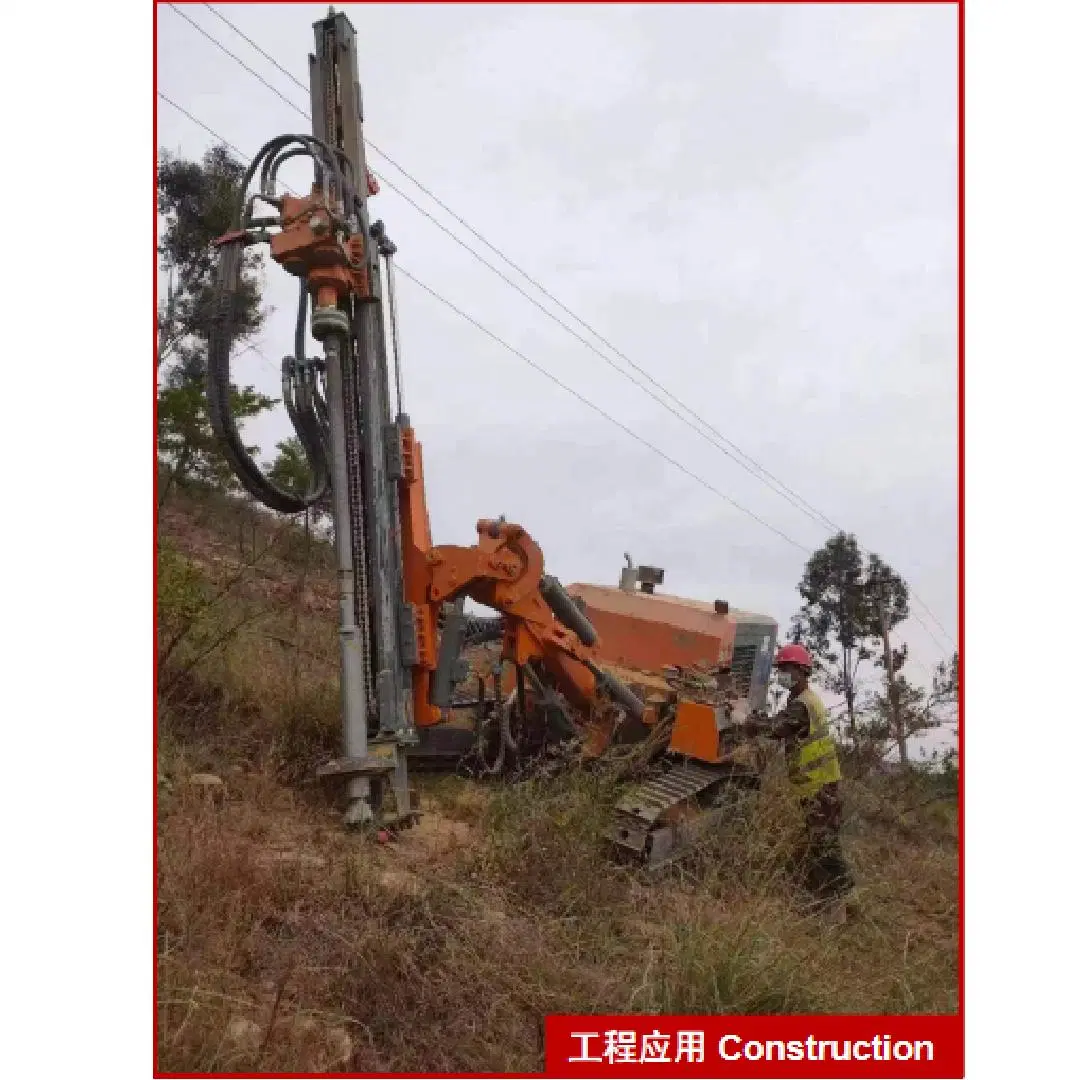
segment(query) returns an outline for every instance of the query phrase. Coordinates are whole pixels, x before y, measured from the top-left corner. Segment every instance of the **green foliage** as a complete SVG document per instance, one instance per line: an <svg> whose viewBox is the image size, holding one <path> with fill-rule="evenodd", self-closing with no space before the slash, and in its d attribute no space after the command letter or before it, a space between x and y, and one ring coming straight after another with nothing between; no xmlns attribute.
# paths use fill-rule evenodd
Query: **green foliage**
<svg viewBox="0 0 1080 1080"><path fill-rule="evenodd" d="M891 630L908 617L908 588L900 576L874 554L864 555L854 535L839 533L809 558L798 590L804 601L792 624L792 638L806 645L814 656L817 675L826 689L845 697L850 735L855 735L856 678L861 663L873 659L883 665L883 624ZM906 648L894 652L894 669L898 671L906 659Z"/></svg>
<svg viewBox="0 0 1080 1080"><path fill-rule="evenodd" d="M303 497L310 489L313 477L311 468L306 454L297 438L291 437L277 444L278 455L267 471L268 478L282 489ZM332 536L332 522L328 498L306 510L306 531L312 528L330 529Z"/></svg>
<svg viewBox="0 0 1080 1080"><path fill-rule="evenodd" d="M158 246L162 267L176 283L159 314L162 344L159 363L187 338L195 337L205 344L212 321L216 258L213 240L230 229L245 167L223 145L209 149L200 162L188 161L162 151L158 165L158 212L166 221ZM261 255L252 251L246 252L236 319L236 341L247 340L261 328L268 312L262 307Z"/></svg>
<svg viewBox="0 0 1080 1080"><path fill-rule="evenodd" d="M888 751L919 735L948 726L956 721L958 701L958 654L954 652L951 658L936 665L931 686L926 688L910 683L904 674L897 674L895 681L897 705L895 714L889 702L887 679L883 678L879 689L870 695L860 726L860 734L862 738L879 746L882 751ZM955 751L936 752L924 757L923 766L936 771L955 770ZM904 750L901 760L907 758Z"/></svg>
<svg viewBox="0 0 1080 1080"><path fill-rule="evenodd" d="M205 390L208 339L211 333L216 266L215 238L228 230L237 204L244 167L225 147L214 147L197 163L162 153L158 164L158 210L164 221L158 248L161 267L171 275L167 299L159 312L159 345L157 365L168 364L159 378L158 403L158 458L169 468L170 480L161 494L164 500L173 482L202 481L232 491L238 487L210 426ZM234 332L236 341L248 340L261 328L268 312L262 304L261 256L250 252L246 255ZM259 415L277 403L249 386L233 388L233 410L239 421Z"/></svg>
<svg viewBox="0 0 1080 1080"><path fill-rule="evenodd" d="M268 471L267 475L275 484L295 495L302 496L306 494L311 484L312 475L307 457L298 439L293 436L277 444L278 455Z"/></svg>
<svg viewBox="0 0 1080 1080"><path fill-rule="evenodd" d="M158 545L157 560L157 610L159 622L163 628L174 633L194 622L208 603L209 589L201 572L167 540L161 540Z"/></svg>
<svg viewBox="0 0 1080 1080"><path fill-rule="evenodd" d="M904 674L896 675L895 686L897 703L896 714L899 718L898 727L888 695L887 680L883 679L881 691L872 694L869 714L863 717L860 733L863 737L889 748L890 741L894 745L940 726L941 719L931 707L930 695L925 689L909 682Z"/></svg>
<svg viewBox="0 0 1080 1080"><path fill-rule="evenodd" d="M958 705L959 687L959 654L955 650L950 659L939 662L936 666L933 677L933 693L943 706L955 709Z"/></svg>
<svg viewBox="0 0 1080 1080"><path fill-rule="evenodd" d="M172 690L195 669L206 662L223 658L242 630L264 618L267 610L266 604L244 597L241 587L256 566L274 549L284 532L282 525L268 543L234 566L228 577L217 576L165 541L159 541L157 573L158 655L159 692L166 700Z"/></svg>
<svg viewBox="0 0 1080 1080"><path fill-rule="evenodd" d="M227 491L239 491L239 485L211 428L204 385L180 375L174 379L171 372L159 393L157 413L159 458L170 467L172 475L181 482L200 481ZM255 416L272 407L277 402L249 386L239 390L234 388L231 397L233 411L238 421ZM249 453L257 453L257 446L248 446Z"/></svg>
<svg viewBox="0 0 1080 1080"><path fill-rule="evenodd" d="M220 598L200 567L187 556L167 543L159 543L157 573L157 610L159 629L159 645L158 665L163 684L167 683L172 675L178 646L189 652L200 649L213 640L217 629L214 609Z"/></svg>

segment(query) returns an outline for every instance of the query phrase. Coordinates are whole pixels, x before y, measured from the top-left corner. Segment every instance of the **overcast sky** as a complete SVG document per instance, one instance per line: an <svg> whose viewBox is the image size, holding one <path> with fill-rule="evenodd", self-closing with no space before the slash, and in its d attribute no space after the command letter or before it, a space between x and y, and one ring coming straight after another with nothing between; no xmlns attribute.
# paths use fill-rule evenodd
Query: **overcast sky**
<svg viewBox="0 0 1080 1080"><path fill-rule="evenodd" d="M955 5L343 5L357 31L368 137L641 368L789 487L892 564L957 639L957 21ZM423 442L435 542L470 543L477 517L505 515L530 529L560 579L616 585L624 551L667 570L666 591L768 612L788 627L806 555L640 444L409 282L399 281L406 406ZM400 265L712 486L803 546L817 547L829 533L741 468L564 331L385 186L371 206L399 247ZM249 156L278 133L308 130L306 120L166 6L159 10L158 89ZM305 83L313 24L326 5L244 4L217 10ZM290 350L296 293L291 279L271 266L266 297L277 310L258 341L268 361L249 352L236 363L236 377L278 396L277 363ZM307 95L200 4L182 9L306 112ZM159 105L159 145L197 158L214 140L167 104ZM489 259L499 261L375 153L369 163ZM249 426L249 435L267 451L291 432L282 410ZM902 635L925 668L944 654L925 630L909 620ZM946 636L914 605L943 645Z"/></svg>

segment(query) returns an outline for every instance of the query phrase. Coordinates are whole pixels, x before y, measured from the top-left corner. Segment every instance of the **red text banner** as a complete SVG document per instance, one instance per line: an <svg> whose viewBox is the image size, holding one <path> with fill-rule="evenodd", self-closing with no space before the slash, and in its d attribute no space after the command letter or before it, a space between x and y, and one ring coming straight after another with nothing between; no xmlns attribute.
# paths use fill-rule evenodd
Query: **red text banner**
<svg viewBox="0 0 1080 1080"><path fill-rule="evenodd" d="M551 1016L546 1019L545 1061L548 1074L568 1078L628 1075L656 1077L742 1077L917 1078L949 1079L963 1077L963 1027L960 1017L804 1016Z"/></svg>

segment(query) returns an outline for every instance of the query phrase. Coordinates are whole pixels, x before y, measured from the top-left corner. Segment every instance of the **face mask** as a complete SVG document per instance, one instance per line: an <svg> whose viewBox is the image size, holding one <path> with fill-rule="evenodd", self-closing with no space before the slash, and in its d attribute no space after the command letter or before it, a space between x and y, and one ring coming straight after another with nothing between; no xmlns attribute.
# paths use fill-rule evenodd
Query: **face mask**
<svg viewBox="0 0 1080 1080"><path fill-rule="evenodd" d="M785 689L791 689L794 684L794 676L789 672L783 671L778 673L778 682L781 687Z"/></svg>

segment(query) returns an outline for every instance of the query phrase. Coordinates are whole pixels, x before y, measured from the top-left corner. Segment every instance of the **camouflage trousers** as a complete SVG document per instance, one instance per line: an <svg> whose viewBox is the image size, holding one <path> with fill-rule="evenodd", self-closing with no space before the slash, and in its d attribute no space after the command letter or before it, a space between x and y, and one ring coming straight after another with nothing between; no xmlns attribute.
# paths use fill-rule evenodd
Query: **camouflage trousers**
<svg viewBox="0 0 1080 1080"><path fill-rule="evenodd" d="M838 784L828 784L815 796L802 802L806 827L806 839L799 867L805 888L815 899L829 900L842 898L852 890L854 883L841 847L840 830L842 818L842 804Z"/></svg>

